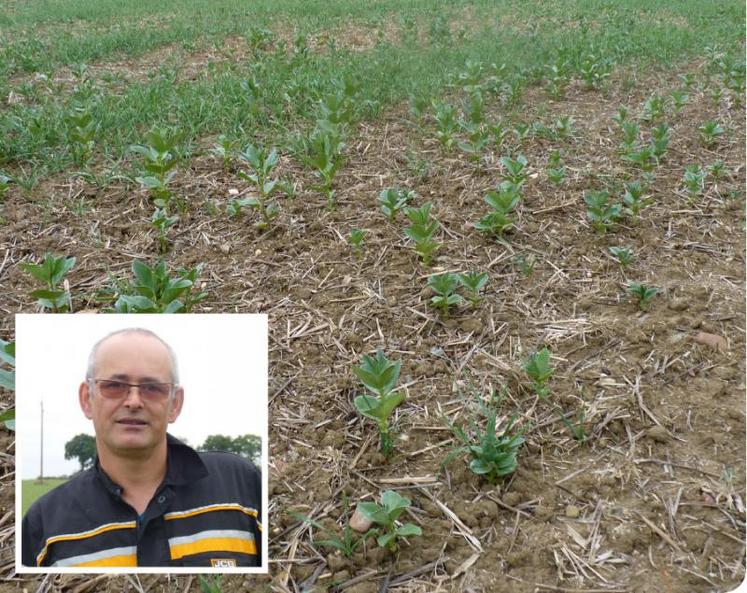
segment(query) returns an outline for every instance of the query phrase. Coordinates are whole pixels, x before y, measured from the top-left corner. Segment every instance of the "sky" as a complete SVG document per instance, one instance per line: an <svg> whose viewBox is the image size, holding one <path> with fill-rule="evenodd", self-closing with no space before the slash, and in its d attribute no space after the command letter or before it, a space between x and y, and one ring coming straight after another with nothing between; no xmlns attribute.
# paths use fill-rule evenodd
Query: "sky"
<svg viewBox="0 0 747 593"><path fill-rule="evenodd" d="M64 444L79 433L94 434L92 422L84 417L78 402L78 388L85 376L88 357L94 343L109 332L129 327L141 327L154 331L176 351L181 384L185 392L183 409L177 421L169 426L169 433L197 448L210 434L222 434L234 437L249 433L261 436L263 441L263 464L266 457L267 429L267 315L156 315L76 314L72 315L20 314L16 316L16 422L17 473L23 479L38 478L40 470L41 401L44 407L44 476L70 475L79 469L78 459L64 460Z"/></svg>

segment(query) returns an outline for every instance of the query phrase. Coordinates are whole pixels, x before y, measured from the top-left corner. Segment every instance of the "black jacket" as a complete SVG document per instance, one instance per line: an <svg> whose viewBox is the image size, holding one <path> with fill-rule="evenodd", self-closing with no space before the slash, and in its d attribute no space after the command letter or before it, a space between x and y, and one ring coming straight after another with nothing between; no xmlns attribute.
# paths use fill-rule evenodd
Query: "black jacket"
<svg viewBox="0 0 747 593"><path fill-rule="evenodd" d="M111 480L98 464L44 495L31 506L22 522L22 562L24 566L93 567L160 566L215 567L258 567L261 563L261 475L255 465L236 455L217 452L199 453L167 434L168 448L167 474L143 514L139 515L121 496L122 488Z"/></svg>

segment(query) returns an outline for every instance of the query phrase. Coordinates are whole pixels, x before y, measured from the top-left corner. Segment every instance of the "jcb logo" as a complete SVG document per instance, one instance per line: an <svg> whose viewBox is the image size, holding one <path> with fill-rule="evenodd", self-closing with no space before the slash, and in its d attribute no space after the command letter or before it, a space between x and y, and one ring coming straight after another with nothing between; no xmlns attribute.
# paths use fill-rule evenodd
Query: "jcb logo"
<svg viewBox="0 0 747 593"><path fill-rule="evenodd" d="M232 568L237 566L235 559L212 559L210 560L212 568Z"/></svg>

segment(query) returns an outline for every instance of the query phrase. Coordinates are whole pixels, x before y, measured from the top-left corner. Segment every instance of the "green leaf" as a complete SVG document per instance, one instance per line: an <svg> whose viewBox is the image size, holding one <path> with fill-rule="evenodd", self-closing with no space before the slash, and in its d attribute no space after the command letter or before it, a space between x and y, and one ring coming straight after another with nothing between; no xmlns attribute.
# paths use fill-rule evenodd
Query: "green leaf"
<svg viewBox="0 0 747 593"><path fill-rule="evenodd" d="M473 459L470 464L470 468L473 473L480 475L488 474L493 468L493 464L489 462L486 462L481 459Z"/></svg>
<svg viewBox="0 0 747 593"><path fill-rule="evenodd" d="M15 391L15 371L11 371L0 369L0 387L10 391Z"/></svg>
<svg viewBox="0 0 747 593"><path fill-rule="evenodd" d="M417 535L418 536L422 535L422 531L420 527L415 525L411 523L407 523L397 528L395 532L397 536L401 537L412 536Z"/></svg>
<svg viewBox="0 0 747 593"><path fill-rule="evenodd" d="M377 544L381 547L387 547L397 536L396 532L386 533L381 535L377 537Z"/></svg>
<svg viewBox="0 0 747 593"><path fill-rule="evenodd" d="M40 290L35 290L28 294L34 298L53 300L57 300L66 293L60 290L54 290L38 289Z"/></svg>

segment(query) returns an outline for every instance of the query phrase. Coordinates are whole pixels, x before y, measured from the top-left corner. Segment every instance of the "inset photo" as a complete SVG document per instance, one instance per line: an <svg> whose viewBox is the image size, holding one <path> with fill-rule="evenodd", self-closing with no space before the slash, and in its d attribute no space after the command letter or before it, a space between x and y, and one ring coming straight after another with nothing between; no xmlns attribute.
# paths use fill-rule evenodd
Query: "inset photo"
<svg viewBox="0 0 747 593"><path fill-rule="evenodd" d="M268 332L266 315L44 315L16 315L16 573L177 573L182 572L267 573Z"/></svg>

